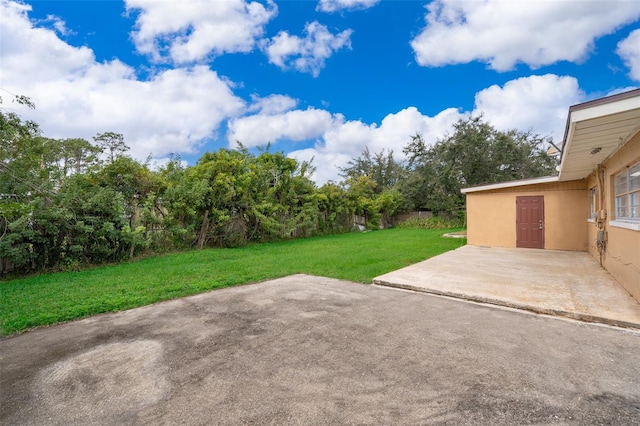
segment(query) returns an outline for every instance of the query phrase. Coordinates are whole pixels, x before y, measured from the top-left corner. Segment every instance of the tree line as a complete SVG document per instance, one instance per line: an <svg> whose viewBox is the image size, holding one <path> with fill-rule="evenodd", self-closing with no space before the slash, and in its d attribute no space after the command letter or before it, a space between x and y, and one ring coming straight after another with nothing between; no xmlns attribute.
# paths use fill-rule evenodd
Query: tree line
<svg viewBox="0 0 640 426"><path fill-rule="evenodd" d="M3 271L28 272L44 270L72 270L87 265L121 261L145 253L156 253L193 248L241 246L245 244L352 231L358 217L372 230L390 222L397 213L415 209L425 209L457 215L465 206L459 190L465 186L552 174L556 162L544 152L545 141L536 135L517 131L499 132L480 117L467 117L457 123L452 134L431 144L416 133L404 148L407 162L396 160L392 151L373 153L366 149L341 170L342 181L327 183L319 187L311 179L314 169L310 162L301 162L266 147L253 152L239 144L237 149L224 149L206 153L193 166L186 166L176 154L161 168L151 168L150 161L140 162L127 155L128 148L122 135L114 132L97 133L92 142L80 138L54 139L43 137L37 123L22 120L16 113L0 110L0 262ZM16 101L34 107L27 98L17 96Z"/></svg>

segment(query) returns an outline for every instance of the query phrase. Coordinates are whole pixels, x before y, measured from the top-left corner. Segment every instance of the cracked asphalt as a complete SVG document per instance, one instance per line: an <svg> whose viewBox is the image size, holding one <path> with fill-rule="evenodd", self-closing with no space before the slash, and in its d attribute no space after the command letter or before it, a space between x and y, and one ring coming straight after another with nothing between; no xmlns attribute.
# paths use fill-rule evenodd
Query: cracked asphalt
<svg viewBox="0 0 640 426"><path fill-rule="evenodd" d="M559 319L406 291L302 275L297 275L267 282L225 289L172 301L35 330L0 340L0 425L221 424L377 424L496 425L529 424L622 425L640 424L640 332Z"/></svg>

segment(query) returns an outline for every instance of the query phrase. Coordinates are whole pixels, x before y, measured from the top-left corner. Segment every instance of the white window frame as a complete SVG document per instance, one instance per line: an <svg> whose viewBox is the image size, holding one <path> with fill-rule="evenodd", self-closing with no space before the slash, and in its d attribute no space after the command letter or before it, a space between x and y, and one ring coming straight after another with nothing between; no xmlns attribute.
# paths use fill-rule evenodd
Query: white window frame
<svg viewBox="0 0 640 426"><path fill-rule="evenodd" d="M614 189L615 217L616 221L634 222L640 222L640 161L614 176Z"/></svg>

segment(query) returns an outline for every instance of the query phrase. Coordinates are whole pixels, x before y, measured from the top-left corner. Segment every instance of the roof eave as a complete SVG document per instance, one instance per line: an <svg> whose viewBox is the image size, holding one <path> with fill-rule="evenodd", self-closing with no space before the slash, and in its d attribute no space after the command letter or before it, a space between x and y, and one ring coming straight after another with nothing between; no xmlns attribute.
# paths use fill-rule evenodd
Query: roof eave
<svg viewBox="0 0 640 426"><path fill-rule="evenodd" d="M541 177L537 178L512 181L469 187L461 189L461 193L465 194L475 192L489 191L492 190L508 188L523 186L541 184L557 182L559 180L559 176L548 176L546 177Z"/></svg>
<svg viewBox="0 0 640 426"><path fill-rule="evenodd" d="M574 170L568 172L566 168L569 156L572 156L572 144L578 123L587 122L609 116L610 117L623 113L637 109L640 104L640 89L635 89L630 91L574 105L569 108L562 147L561 161L559 167L559 180L563 181L580 179L586 177L592 170L585 170L581 172ZM602 163L612 156L620 147L630 140L633 135L639 129L637 128L625 137L623 141L620 137L620 144L616 147L610 147L608 149L596 148L599 150L592 154L602 151L599 155L592 157L596 163Z"/></svg>

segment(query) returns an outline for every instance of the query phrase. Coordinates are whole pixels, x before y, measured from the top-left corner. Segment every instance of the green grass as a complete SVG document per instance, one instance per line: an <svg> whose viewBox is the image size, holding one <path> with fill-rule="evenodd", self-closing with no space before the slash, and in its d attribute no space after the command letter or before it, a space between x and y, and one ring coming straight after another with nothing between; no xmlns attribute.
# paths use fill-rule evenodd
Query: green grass
<svg viewBox="0 0 640 426"><path fill-rule="evenodd" d="M443 230L408 229L391 229L365 233L353 233L254 245L235 249L209 249L149 258L143 260L89 269L83 271L46 274L26 278L0 282L0 334L6 335L33 327L52 324L106 312L118 311L219 288L277 278L297 273L302 273L367 283L377 276L459 247L464 244L466 240L442 238Z"/></svg>

